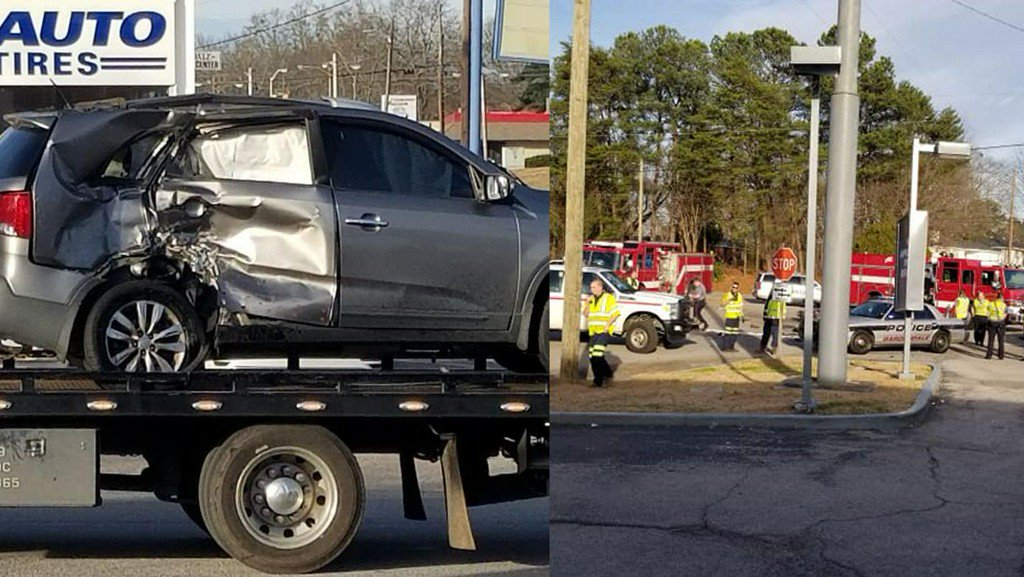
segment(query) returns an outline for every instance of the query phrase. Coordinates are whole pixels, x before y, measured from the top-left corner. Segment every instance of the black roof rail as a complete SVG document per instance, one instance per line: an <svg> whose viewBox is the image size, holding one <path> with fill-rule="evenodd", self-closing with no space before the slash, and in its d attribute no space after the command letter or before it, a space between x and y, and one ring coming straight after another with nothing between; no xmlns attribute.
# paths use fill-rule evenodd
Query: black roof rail
<svg viewBox="0 0 1024 577"><path fill-rule="evenodd" d="M379 111L379 109L367 103L345 99L301 100L255 96L224 95L205 93L187 95L149 98L125 102L125 108L190 108L201 107L205 105L216 107L276 107L285 108L308 107L339 108L354 108Z"/></svg>

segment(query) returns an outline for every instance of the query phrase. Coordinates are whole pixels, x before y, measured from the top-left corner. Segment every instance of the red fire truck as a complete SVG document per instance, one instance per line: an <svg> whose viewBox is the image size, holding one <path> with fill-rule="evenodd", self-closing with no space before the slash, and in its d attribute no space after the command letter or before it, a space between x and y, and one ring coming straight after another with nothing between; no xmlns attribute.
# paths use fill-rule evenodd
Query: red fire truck
<svg viewBox="0 0 1024 577"><path fill-rule="evenodd" d="M587 241L584 246L584 264L609 269L623 275L632 268L636 268L638 280L643 290L670 292L682 295L691 279L699 278L710 293L712 289L714 256L710 254L696 253L684 253L681 244L675 243L624 241L613 242L607 241Z"/></svg>

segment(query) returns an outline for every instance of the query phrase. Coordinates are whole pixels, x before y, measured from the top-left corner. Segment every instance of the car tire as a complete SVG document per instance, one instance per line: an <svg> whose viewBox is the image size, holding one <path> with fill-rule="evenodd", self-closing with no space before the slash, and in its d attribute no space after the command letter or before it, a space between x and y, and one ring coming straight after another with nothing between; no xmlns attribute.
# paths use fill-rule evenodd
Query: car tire
<svg viewBox="0 0 1024 577"><path fill-rule="evenodd" d="M187 372L201 366L207 355L208 347L200 318L185 297L166 285L152 281L132 281L114 286L97 300L87 316L83 333L83 353L85 369L92 371L119 371ZM148 344L150 348L140 354L139 350Z"/></svg>
<svg viewBox="0 0 1024 577"><path fill-rule="evenodd" d="M930 345L930 348L932 352L941 354L946 352L950 348L951 340L951 336L949 332L944 330L940 330L934 335Z"/></svg>
<svg viewBox="0 0 1024 577"><path fill-rule="evenodd" d="M654 352L658 346L659 340L659 334L653 320L647 318L643 318L627 324L623 335L627 349L634 353L647 354Z"/></svg>
<svg viewBox="0 0 1024 577"><path fill-rule="evenodd" d="M864 331L856 331L852 337L849 344L848 349L850 353L860 355L866 354L872 350L874 343L874 339L871 333Z"/></svg>
<svg viewBox="0 0 1024 577"><path fill-rule="evenodd" d="M494 358L501 366L513 372L529 374L536 373L545 373L549 372L550 346L550 335L549 304L546 300L541 314L535 325L531 325L530 350L526 352L513 348L496 353Z"/></svg>
<svg viewBox="0 0 1024 577"><path fill-rule="evenodd" d="M334 561L351 543L364 514L366 498L363 477L354 455L338 437L322 427L302 425L263 425L248 427L235 433L209 455L204 465L199 501L207 528L220 547L243 564L262 572L299 574L313 572ZM289 481L273 490L274 483Z"/></svg>

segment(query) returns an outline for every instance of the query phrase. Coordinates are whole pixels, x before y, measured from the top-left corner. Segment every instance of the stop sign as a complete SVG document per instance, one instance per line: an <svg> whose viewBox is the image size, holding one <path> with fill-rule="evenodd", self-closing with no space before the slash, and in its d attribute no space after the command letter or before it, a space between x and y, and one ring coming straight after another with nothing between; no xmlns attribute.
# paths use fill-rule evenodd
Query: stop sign
<svg viewBox="0 0 1024 577"><path fill-rule="evenodd" d="M797 258L794 252L789 247L780 247L774 254L772 258L772 271L777 280L783 281L787 281L795 274L797 266Z"/></svg>

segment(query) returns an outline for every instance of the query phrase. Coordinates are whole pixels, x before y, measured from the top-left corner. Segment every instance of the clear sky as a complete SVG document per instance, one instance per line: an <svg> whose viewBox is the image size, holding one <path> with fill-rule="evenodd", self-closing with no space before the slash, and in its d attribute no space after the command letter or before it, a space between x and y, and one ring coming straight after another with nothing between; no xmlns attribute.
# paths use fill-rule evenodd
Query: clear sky
<svg viewBox="0 0 1024 577"><path fill-rule="evenodd" d="M893 58L898 77L913 82L931 96L936 107L952 106L962 115L969 139L977 146L1024 142L1024 33L985 18L949 0L862 0L862 29L876 37L878 51ZM617 34L661 24L673 26L686 36L708 41L712 36L730 31L750 31L773 25L787 30L802 42L813 43L837 16L837 0L592 0L592 42L608 46ZM1024 28L1024 0L962 0L960 1ZM560 52L559 44L571 36L573 0L552 0L551 50ZM994 157L1011 157L1023 149L986 153Z"/></svg>

